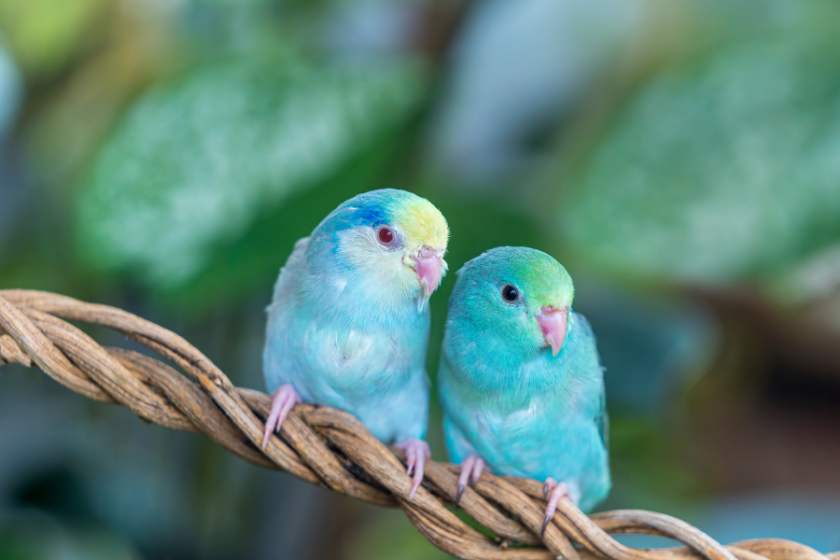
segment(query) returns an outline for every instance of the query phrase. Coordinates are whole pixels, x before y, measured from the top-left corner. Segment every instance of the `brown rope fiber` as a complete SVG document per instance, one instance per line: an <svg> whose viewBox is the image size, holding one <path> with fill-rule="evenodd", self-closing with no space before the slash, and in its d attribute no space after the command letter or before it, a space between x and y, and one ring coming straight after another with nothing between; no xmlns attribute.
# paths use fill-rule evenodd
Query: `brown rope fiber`
<svg viewBox="0 0 840 560"><path fill-rule="evenodd" d="M405 472L400 454L379 441L352 415L335 409L304 404L297 405L264 451L258 448L271 401L266 393L236 387L212 362L180 336L123 310L45 292L9 290L0 292L0 365L15 363L38 368L64 386L93 400L124 405L144 421L180 430L205 433L228 452L260 467L286 471L301 479L380 506L400 506L419 531L439 549L463 559L540 560L562 557L568 560L677 560L696 558L716 560L840 560L840 553L824 555L802 544L778 539L751 540L723 546L689 524L667 515L637 510L610 511L588 517L564 499L542 539L539 535L545 503L542 497L542 484L535 480L484 474L474 489L467 487L459 506L494 535L494 540L468 525L452 512L457 488L458 466L429 461L423 488L408 502L411 479ZM184 375L162 361L127 350L103 347L66 320L102 325L124 334L174 364ZM683 546L660 549L637 549L625 546L610 538L609 533L638 533L660 535L681 542Z"/></svg>

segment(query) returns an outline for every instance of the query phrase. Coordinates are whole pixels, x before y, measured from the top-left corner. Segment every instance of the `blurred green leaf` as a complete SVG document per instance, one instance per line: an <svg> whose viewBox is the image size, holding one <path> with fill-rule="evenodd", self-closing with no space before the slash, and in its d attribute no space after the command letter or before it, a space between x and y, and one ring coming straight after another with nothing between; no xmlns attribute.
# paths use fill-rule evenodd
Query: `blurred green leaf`
<svg viewBox="0 0 840 560"><path fill-rule="evenodd" d="M115 534L80 526L62 524L60 521L37 514L14 519L0 530L0 558L7 560L52 560L56 559L71 560L140 560L140 554L131 545Z"/></svg>
<svg viewBox="0 0 840 560"><path fill-rule="evenodd" d="M187 50L183 47L173 23L174 15L144 2L134 2L129 9L111 10L100 23L100 27L108 30L94 48L76 59L71 69L42 89L38 106L27 126L27 149L39 179L56 192L66 192L82 167L88 163L128 104L152 82L183 64Z"/></svg>
<svg viewBox="0 0 840 560"><path fill-rule="evenodd" d="M209 307L216 308L227 305L240 306L246 297L259 293L268 298L280 267L291 252L296 241L309 234L324 217L341 203L357 193L394 184L387 173L395 158L405 147L400 145L406 134L399 130L375 142L373 147L347 165L342 165L332 177L313 186L292 192L277 207L261 212L249 226L244 234L228 243L221 242L212 250L212 257L205 268L188 282L155 293L155 300L163 307L176 306L180 309L201 313Z"/></svg>
<svg viewBox="0 0 840 560"><path fill-rule="evenodd" d="M618 274L691 281L715 282L772 275L840 238L840 157L840 52L837 41L789 34L786 38L729 45L690 66L667 72L651 81L627 102L592 152L568 175L568 189L561 200L557 222L566 241L590 264Z"/></svg>
<svg viewBox="0 0 840 560"><path fill-rule="evenodd" d="M693 465L685 450L691 447L689 442L675 441L674 425L678 420L671 418L667 427L648 419L643 419L620 410L610 410L610 461L613 479L613 490L607 501L599 506L599 511L630 506L674 513L681 509L691 510L693 501L709 491L708 483L697 466Z"/></svg>
<svg viewBox="0 0 840 560"><path fill-rule="evenodd" d="M106 271L131 270L141 282L165 291L184 285L212 265L216 248L229 246L243 237L256 220L280 208L289 197L318 185L376 146L383 134L405 121L424 93L425 83L421 66L408 60L312 65L290 58L228 61L199 68L178 82L147 93L130 110L99 155L78 202L79 250L95 267Z"/></svg>
<svg viewBox="0 0 840 560"><path fill-rule="evenodd" d="M443 560L454 558L439 550L422 536L406 517L399 512L391 510L383 510L356 530L345 547L345 556L351 560L390 560L396 558L403 560Z"/></svg>
<svg viewBox="0 0 840 560"><path fill-rule="evenodd" d="M110 0L76 0L69 2L62 0L0 0L0 26L8 36L13 51L25 71L30 74L40 74L55 70L85 41L90 40L92 26L110 4Z"/></svg>
<svg viewBox="0 0 840 560"><path fill-rule="evenodd" d="M840 285L840 244L834 244L810 256L802 262L777 278L767 286L767 292L777 301L790 305L802 305L811 302L825 300L836 294Z"/></svg>

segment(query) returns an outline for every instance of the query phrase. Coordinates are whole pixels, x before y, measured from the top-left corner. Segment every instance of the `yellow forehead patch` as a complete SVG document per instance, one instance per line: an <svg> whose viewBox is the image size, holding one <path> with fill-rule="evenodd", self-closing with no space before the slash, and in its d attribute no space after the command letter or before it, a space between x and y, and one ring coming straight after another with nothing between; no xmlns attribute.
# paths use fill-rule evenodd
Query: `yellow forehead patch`
<svg viewBox="0 0 840 560"><path fill-rule="evenodd" d="M439 210L426 199L419 197L413 197L394 210L394 222L401 230L409 245L426 246L436 250L443 250L447 247L449 235L448 224Z"/></svg>

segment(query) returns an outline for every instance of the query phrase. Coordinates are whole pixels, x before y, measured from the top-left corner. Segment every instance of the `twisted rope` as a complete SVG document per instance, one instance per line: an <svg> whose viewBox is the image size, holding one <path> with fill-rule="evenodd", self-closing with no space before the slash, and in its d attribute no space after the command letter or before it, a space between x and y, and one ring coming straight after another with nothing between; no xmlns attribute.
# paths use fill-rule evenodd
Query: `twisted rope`
<svg viewBox="0 0 840 560"><path fill-rule="evenodd" d="M457 517L451 510L457 491L458 466L429 461L424 484L412 500L407 500L412 481L406 473L401 453L382 444L353 416L340 410L299 403L283 424L280 437L272 436L266 450L258 448L271 403L268 394L236 387L209 359L177 334L115 307L85 303L68 297L37 291L0 290L0 365L15 363L39 368L62 385L93 400L124 405L144 421L180 430L205 433L225 450L257 466L286 471L303 480L381 506L399 506L427 540L449 554L468 560L544 560L561 557L567 560L679 560L698 557L717 560L840 560L840 551L826 556L802 544L778 539L748 540L724 547L691 525L667 515L637 510L610 511L588 517L565 499L543 535L539 537L544 507L540 481L484 474L474 489L468 487L458 505L498 538L492 540ZM159 360L132 351L102 347L66 319L106 326L140 343L177 366L185 375ZM643 533L673 538L685 546L661 549L634 549L612 540L609 533Z"/></svg>

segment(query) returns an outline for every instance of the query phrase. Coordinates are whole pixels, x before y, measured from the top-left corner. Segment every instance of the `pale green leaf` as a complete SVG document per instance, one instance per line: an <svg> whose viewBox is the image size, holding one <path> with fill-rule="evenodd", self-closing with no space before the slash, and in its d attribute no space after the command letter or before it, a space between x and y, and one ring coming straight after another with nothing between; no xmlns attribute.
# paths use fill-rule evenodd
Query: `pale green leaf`
<svg viewBox="0 0 840 560"><path fill-rule="evenodd" d="M164 288L176 287L194 278L212 262L214 248L240 239L257 217L283 204L286 198L333 175L356 156L368 150L382 133L403 122L424 91L421 68L405 61L313 66L287 60L231 61L198 69L177 83L152 91L140 99L130 110L97 159L79 201L80 249L96 267L105 270L132 270L140 280Z"/></svg>
<svg viewBox="0 0 840 560"><path fill-rule="evenodd" d="M728 46L694 65L662 74L631 98L591 154L571 177L556 220L565 238L583 258L598 267L623 274L704 282L728 281L773 274L840 238L840 54L836 42L789 38Z"/></svg>

